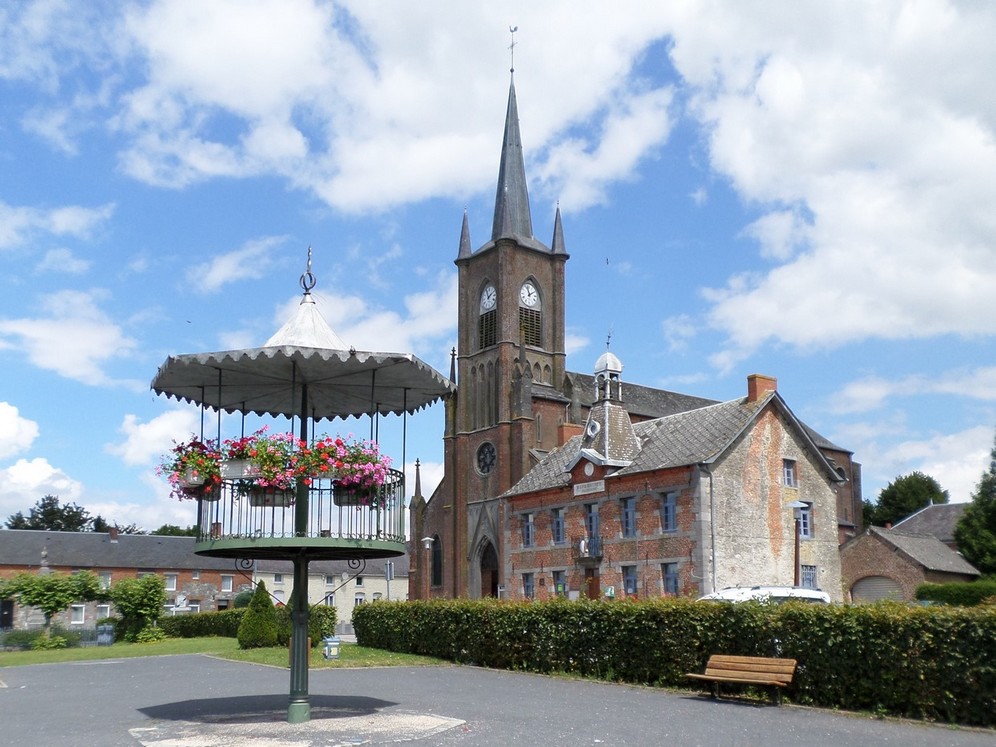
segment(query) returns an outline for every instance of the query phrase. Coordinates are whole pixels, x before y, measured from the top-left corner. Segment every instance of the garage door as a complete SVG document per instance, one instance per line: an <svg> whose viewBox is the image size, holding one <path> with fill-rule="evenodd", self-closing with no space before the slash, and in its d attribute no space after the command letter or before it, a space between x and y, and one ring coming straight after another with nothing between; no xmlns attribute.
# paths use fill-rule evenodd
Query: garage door
<svg viewBox="0 0 996 747"><path fill-rule="evenodd" d="M884 599L902 600L902 589L897 582L890 578L883 576L870 576L860 580L853 585L851 593L853 602L872 602Z"/></svg>

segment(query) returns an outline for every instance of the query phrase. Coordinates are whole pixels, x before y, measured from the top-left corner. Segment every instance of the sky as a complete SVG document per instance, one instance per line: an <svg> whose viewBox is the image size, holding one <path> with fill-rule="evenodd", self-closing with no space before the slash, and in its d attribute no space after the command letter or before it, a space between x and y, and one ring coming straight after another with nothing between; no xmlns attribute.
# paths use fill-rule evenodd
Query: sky
<svg viewBox="0 0 996 747"><path fill-rule="evenodd" d="M195 506L173 500L154 468L173 442L201 432L202 413L151 392L149 383L168 355L261 346L297 306L309 245L319 307L335 332L355 349L413 353L446 375L456 336L456 259L464 209L475 249L489 240L510 68L513 64L535 237L549 245L557 206L562 210L567 253L568 368L588 373L608 343L624 365L623 380L721 400L744 396L748 373L771 374L793 412L864 465L863 497L872 500L893 479L918 469L936 478L955 502L968 500L987 464L996 426L996 8L986 2L543 2L236 0L112 1L26 0L0 6L0 503L0 522L51 493L109 521L146 528L194 523ZM407 418L378 423L379 438L397 463L421 461L423 493L428 494L441 477L443 412L439 404ZM368 436L369 422L327 424L324 432ZM223 437L260 425L225 416ZM217 433L217 418L207 412L207 434Z"/></svg>

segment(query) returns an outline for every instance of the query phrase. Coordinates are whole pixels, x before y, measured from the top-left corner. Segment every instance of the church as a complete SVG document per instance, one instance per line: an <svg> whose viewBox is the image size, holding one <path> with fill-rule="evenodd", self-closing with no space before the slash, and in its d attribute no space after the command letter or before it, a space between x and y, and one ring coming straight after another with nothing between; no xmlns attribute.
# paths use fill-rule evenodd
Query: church
<svg viewBox="0 0 996 747"><path fill-rule="evenodd" d="M835 600L842 599L839 546L861 526L860 468L848 450L835 445L799 420L778 393L775 378L754 373L746 378L745 395L727 403L623 382L623 363L607 350L588 373L568 371L565 348L565 273L568 256L559 206L549 246L534 237L533 231L513 78L510 84L490 240L474 250L465 211L458 249L458 341L449 376L458 387L445 403L444 476L427 501L417 484L411 506L409 599L501 597L515 599L695 596L736 585L793 585L824 589Z"/></svg>

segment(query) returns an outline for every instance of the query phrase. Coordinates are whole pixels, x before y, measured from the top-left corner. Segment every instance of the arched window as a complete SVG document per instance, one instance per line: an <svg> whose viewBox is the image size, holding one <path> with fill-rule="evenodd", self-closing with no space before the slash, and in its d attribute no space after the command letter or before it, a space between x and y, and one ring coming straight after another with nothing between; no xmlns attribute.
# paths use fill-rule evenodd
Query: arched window
<svg viewBox="0 0 996 747"><path fill-rule="evenodd" d="M478 343L481 350L497 344L497 293L495 287L489 283L483 289L480 297L478 327Z"/></svg>
<svg viewBox="0 0 996 747"><path fill-rule="evenodd" d="M443 586L443 559L441 541L437 533L432 544L431 557L431 585L435 587Z"/></svg>
<svg viewBox="0 0 996 747"><path fill-rule="evenodd" d="M537 287L533 281L527 280L521 287L519 297L519 330L522 343L526 345L538 347L542 346L542 302Z"/></svg>

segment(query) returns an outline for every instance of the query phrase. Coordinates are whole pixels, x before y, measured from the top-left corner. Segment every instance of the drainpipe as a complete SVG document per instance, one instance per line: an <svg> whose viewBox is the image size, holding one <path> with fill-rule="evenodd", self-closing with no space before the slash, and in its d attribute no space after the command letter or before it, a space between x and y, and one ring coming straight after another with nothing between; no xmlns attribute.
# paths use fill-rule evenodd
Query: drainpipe
<svg viewBox="0 0 996 747"><path fill-rule="evenodd" d="M705 463L700 463L698 466L700 470L705 472L709 479L709 505L710 527L710 554L711 558L710 563L710 576L711 588L709 592L716 591L717 587L716 564L716 530L714 500L714 484L713 475Z"/></svg>

